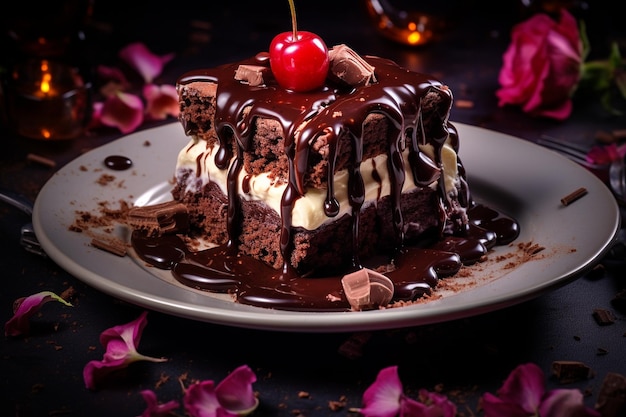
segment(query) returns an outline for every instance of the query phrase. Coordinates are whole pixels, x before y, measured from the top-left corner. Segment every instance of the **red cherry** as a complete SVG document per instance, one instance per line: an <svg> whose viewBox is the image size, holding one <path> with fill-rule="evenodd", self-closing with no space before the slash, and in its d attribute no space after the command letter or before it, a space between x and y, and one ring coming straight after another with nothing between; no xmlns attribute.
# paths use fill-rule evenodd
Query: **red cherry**
<svg viewBox="0 0 626 417"><path fill-rule="evenodd" d="M269 51L270 59L270 66L276 80L283 88L299 92L306 92L323 86L326 79L329 67L328 49L322 39L314 33L303 31L299 31L295 40L292 32L285 32L278 35L272 40Z"/></svg>
<svg viewBox="0 0 626 417"><path fill-rule="evenodd" d="M289 0L290 9L292 20L292 32L283 32L274 37L271 43L269 52L271 69L278 84L284 88L298 92L304 92L323 87L329 68L328 50L322 39L316 34L304 31L298 32L297 25L294 0Z"/></svg>

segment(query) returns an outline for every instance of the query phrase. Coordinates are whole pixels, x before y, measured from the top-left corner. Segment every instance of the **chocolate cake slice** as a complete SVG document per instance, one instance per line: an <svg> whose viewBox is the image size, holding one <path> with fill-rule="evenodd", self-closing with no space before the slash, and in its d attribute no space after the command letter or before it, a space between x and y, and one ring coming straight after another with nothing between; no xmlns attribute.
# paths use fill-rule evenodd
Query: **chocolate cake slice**
<svg viewBox="0 0 626 417"><path fill-rule="evenodd" d="M273 268L300 276L338 268L355 269L374 256L383 254L390 259L408 243L467 229L468 192L457 155L459 143L456 131L448 121L453 98L449 87L429 76L407 70L388 60L372 56L360 57L343 44L330 49L331 69L325 87L307 93L293 92L281 88L272 77L267 54L263 53L249 59L215 68L192 71L181 77L177 85L181 104L180 120L190 140L178 156L173 198L188 208L191 231L209 241L262 261Z"/></svg>

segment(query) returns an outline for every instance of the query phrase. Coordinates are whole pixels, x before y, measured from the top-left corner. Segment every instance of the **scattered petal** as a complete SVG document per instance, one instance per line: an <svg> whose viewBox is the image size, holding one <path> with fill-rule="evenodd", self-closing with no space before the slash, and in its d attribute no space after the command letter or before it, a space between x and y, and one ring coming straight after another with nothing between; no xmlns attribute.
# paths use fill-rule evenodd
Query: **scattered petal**
<svg viewBox="0 0 626 417"><path fill-rule="evenodd" d="M599 412L584 406L582 393L578 390L569 390L559 389L545 392L544 372L535 363L527 363L517 366L509 375L502 386L498 391L496 396L490 393L484 394L482 403L485 417L498 417L502 416L517 417L535 416L548 417L570 416L575 417L599 417Z"/></svg>
<svg viewBox="0 0 626 417"><path fill-rule="evenodd" d="M395 417L400 410L400 401L403 394L403 387L398 375L397 366L392 366L382 369L379 373L374 383L365 390L363 397L363 402L364 406L359 412L366 417Z"/></svg>
<svg viewBox="0 0 626 417"><path fill-rule="evenodd" d="M217 410L221 408L215 391L215 385L213 380L207 380L191 384L186 390L184 398L184 403L185 411L192 417L214 417L218 415L218 411Z"/></svg>
<svg viewBox="0 0 626 417"><path fill-rule="evenodd" d="M164 120L169 116L178 117L180 111L180 107L177 90L175 86L167 84L159 86L152 84L146 84L143 89L143 94L147 102L146 113L149 117L155 120Z"/></svg>
<svg viewBox="0 0 626 417"><path fill-rule="evenodd" d="M444 395L421 389L417 400L406 396L403 391L403 387L399 378L397 365L381 369L375 381L365 392L363 396L364 408L357 410L365 417L456 417L457 407Z"/></svg>
<svg viewBox="0 0 626 417"><path fill-rule="evenodd" d="M143 121L144 105L140 97L129 93L119 91L110 97L103 103L99 119L100 123L105 126L114 127L118 129L125 134L132 132L140 126Z"/></svg>
<svg viewBox="0 0 626 417"><path fill-rule="evenodd" d="M420 402L418 404L422 405L423 414L408 414L403 412L400 414L407 417L412 416L437 417L455 417L457 413L457 409L454 403L453 403L444 395L437 393L428 391L422 388L419 392L419 398ZM408 404L415 402L406 400L403 404L403 408Z"/></svg>
<svg viewBox="0 0 626 417"><path fill-rule="evenodd" d="M152 83L161 73L165 64L166 64L174 58L175 54L172 53L161 56L155 55L147 48L145 44L137 42L128 45L119 52L119 56L141 75L147 85L148 84Z"/></svg>
<svg viewBox="0 0 626 417"><path fill-rule="evenodd" d="M16 300L14 303L14 316L5 323L5 336L16 336L29 334L30 326L30 318L39 311L44 304L50 301L57 301L69 306L73 305L53 292L49 291L44 291Z"/></svg>
<svg viewBox="0 0 626 417"><path fill-rule="evenodd" d="M254 411L257 407L259 402L252 389L252 385L256 380L256 376L248 366L244 365L236 369L216 386L213 380L206 380L195 383L188 387L185 393L184 402L184 406L187 413L192 417L216 417L239 416L246 415Z"/></svg>
<svg viewBox="0 0 626 417"><path fill-rule="evenodd" d="M242 365L236 369L220 382L216 388L216 394L222 407L231 412L235 412L239 415L248 414L254 410L258 405L258 400L253 392L252 385L256 380L256 376L248 366Z"/></svg>
<svg viewBox="0 0 626 417"><path fill-rule="evenodd" d="M116 370L124 368L134 362L142 360L156 362L163 362L168 360L164 358L156 358L143 355L137 352L137 347L140 341L143 330L147 323L147 313L145 310L137 319L127 324L113 327L102 332L100 336L100 342L106 350L102 361L94 360L89 362L83 370L83 376L85 384L88 389L95 389L98 382L107 375Z"/></svg>
<svg viewBox="0 0 626 417"><path fill-rule="evenodd" d="M595 164L602 165L609 164L614 161L625 157L626 153L626 144L617 145L614 143L607 145L599 146L595 146L587 153L586 158L587 162Z"/></svg>
<svg viewBox="0 0 626 417"><path fill-rule="evenodd" d="M147 404L147 409L138 417L165 417L170 416L173 411L180 407L178 401L172 400L165 403L158 403L156 393L151 390L142 390L141 394Z"/></svg>
<svg viewBox="0 0 626 417"><path fill-rule="evenodd" d="M123 87L124 88L128 88L130 85L123 71L116 67L111 67L102 65L98 65L96 71L98 75L103 81L107 82L113 82Z"/></svg>
<svg viewBox="0 0 626 417"><path fill-rule="evenodd" d="M584 406L583 394L577 389L556 389L546 393L539 409L539 415L549 417L569 416L572 417L600 417L601 414L597 411Z"/></svg>

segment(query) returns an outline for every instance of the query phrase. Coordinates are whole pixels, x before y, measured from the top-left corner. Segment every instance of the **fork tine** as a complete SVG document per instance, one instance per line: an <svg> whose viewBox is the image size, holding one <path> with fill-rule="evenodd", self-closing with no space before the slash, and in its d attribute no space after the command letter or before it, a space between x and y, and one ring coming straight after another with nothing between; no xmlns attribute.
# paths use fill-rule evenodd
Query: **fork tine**
<svg viewBox="0 0 626 417"><path fill-rule="evenodd" d="M577 163L588 168L598 170L606 168L606 166L592 163L586 160L586 152L585 150L570 143L566 142L544 135L537 140L537 144L558 152L562 154Z"/></svg>

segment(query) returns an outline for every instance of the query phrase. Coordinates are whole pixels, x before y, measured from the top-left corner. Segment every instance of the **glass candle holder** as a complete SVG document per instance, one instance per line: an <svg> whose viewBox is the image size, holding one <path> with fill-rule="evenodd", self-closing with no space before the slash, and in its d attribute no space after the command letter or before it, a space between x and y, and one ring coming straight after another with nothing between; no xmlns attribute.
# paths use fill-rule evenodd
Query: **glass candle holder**
<svg viewBox="0 0 626 417"><path fill-rule="evenodd" d="M28 138L48 140L59 140L75 138L83 133L91 115L90 85L85 83L77 69L60 62L45 60L31 60L17 64L14 68L9 79L6 92L6 104L7 122L17 134Z"/></svg>
<svg viewBox="0 0 626 417"><path fill-rule="evenodd" d="M414 10L406 9L387 0L365 0L365 8L374 27L378 33L387 38L399 43L411 46L421 46L432 42L437 39L445 28L446 22L442 14L435 10L431 10L422 6L417 5L418 9Z"/></svg>

